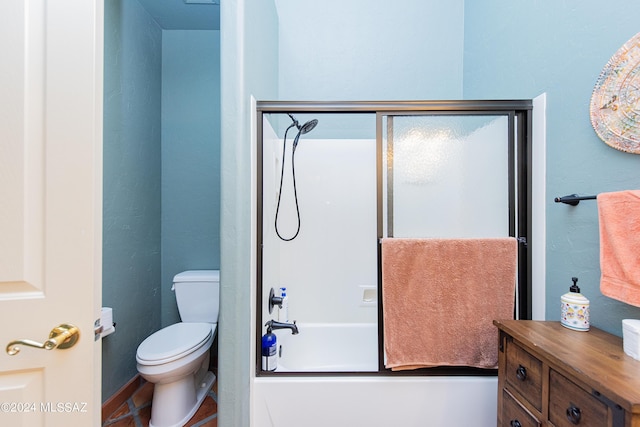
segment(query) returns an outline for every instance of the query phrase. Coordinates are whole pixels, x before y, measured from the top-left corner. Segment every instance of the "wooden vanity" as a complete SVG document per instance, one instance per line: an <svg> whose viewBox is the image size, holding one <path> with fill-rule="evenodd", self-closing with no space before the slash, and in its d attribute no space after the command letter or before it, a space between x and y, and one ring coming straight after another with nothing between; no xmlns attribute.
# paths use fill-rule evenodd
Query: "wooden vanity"
<svg viewBox="0 0 640 427"><path fill-rule="evenodd" d="M498 425L499 427L531 427L544 426L567 427L640 427L640 362L624 353L621 338L592 327L588 332L574 331L566 328L556 321L537 321L497 320L493 322L499 329Z"/></svg>

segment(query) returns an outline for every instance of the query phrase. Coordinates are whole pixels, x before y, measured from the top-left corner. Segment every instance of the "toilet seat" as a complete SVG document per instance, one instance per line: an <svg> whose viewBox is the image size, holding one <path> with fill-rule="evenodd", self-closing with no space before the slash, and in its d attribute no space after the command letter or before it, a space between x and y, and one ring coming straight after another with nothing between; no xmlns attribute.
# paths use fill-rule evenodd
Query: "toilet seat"
<svg viewBox="0 0 640 427"><path fill-rule="evenodd" d="M207 342L215 330L216 325L208 323L177 323L166 327L154 333L148 337L139 345L136 356L136 360L140 364L149 366L165 364L181 358L195 351Z"/></svg>

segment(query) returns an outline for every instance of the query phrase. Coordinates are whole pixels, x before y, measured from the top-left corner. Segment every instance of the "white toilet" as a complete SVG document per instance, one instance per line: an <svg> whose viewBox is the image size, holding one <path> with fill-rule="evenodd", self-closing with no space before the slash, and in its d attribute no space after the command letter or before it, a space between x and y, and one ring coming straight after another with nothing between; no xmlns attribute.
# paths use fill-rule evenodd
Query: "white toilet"
<svg viewBox="0 0 640 427"><path fill-rule="evenodd" d="M150 427L183 427L198 409L215 380L215 375L208 370L210 349L216 333L219 310L219 270L193 270L176 274L172 288L175 292L181 322L166 327L154 333L144 340L138 347L136 357L138 371L143 378L154 384Z"/></svg>

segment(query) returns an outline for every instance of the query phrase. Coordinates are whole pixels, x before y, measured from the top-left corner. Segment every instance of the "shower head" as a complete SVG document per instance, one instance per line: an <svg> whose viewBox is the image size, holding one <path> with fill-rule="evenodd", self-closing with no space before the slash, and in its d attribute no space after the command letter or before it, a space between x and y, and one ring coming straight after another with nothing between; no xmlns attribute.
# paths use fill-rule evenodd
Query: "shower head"
<svg viewBox="0 0 640 427"><path fill-rule="evenodd" d="M299 128L299 130L301 134L305 134L312 131L316 126L318 123L318 119L314 119L307 122Z"/></svg>
<svg viewBox="0 0 640 427"><path fill-rule="evenodd" d="M318 123L318 120L316 119L311 120L305 123L301 126L295 117L288 113L288 115L291 119L293 121L293 125L298 129L300 135L308 133L314 129Z"/></svg>

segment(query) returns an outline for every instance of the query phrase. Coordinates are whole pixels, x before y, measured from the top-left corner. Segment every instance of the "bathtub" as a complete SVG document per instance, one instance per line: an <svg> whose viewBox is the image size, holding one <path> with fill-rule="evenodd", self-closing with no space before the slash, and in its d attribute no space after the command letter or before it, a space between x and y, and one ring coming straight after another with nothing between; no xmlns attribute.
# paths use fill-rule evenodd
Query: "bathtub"
<svg viewBox="0 0 640 427"><path fill-rule="evenodd" d="M329 323L298 323L299 334L293 336L289 330L276 330L278 349L278 372L374 372L378 370L377 345L377 325L372 323L351 323L347 324Z"/></svg>
<svg viewBox="0 0 640 427"><path fill-rule="evenodd" d="M366 375L367 371L377 371L377 326L373 324L348 324L300 323L300 334L292 336L289 330L278 331L278 344L283 346L277 371L283 374L252 378L251 427L351 427L356 426L379 427L397 426L408 427L448 427L454 425L468 425L476 427L495 427L497 420L497 377L482 377L388 376L376 374ZM287 375L289 371L308 372L309 376L301 375ZM327 352L327 347L334 349L328 357L320 357ZM351 377L343 372L365 372ZM334 377L328 372L338 372ZM367 349L361 352L356 349Z"/></svg>

